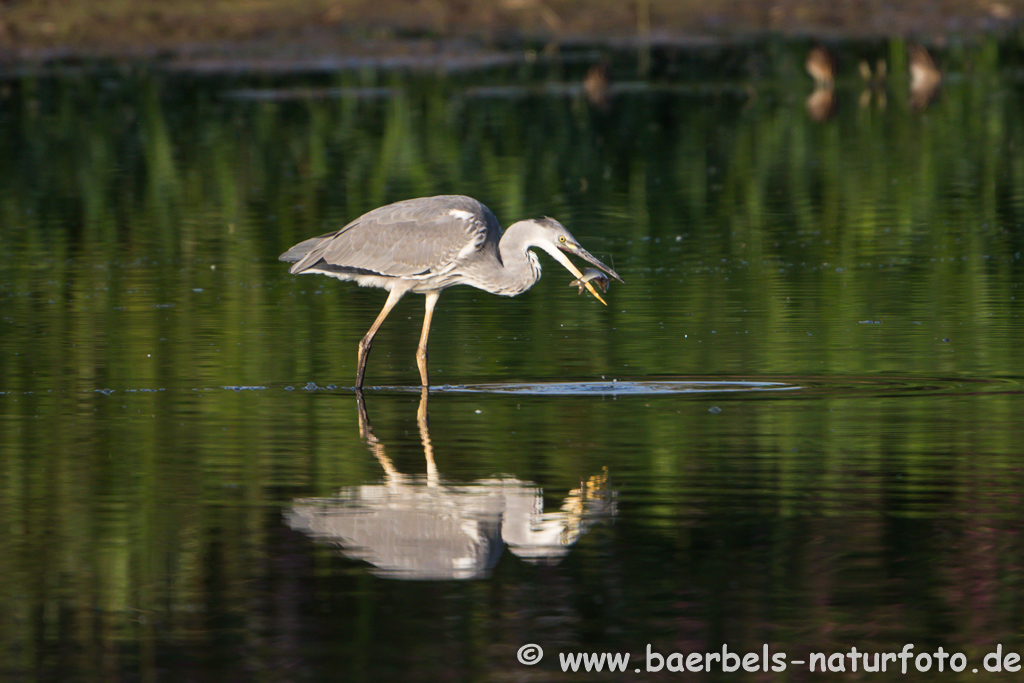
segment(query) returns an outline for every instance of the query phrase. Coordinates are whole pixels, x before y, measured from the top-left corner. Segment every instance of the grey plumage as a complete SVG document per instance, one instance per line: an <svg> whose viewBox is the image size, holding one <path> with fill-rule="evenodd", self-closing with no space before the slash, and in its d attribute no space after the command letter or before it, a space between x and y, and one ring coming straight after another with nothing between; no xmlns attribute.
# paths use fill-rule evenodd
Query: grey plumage
<svg viewBox="0 0 1024 683"><path fill-rule="evenodd" d="M390 310L407 291L426 294L426 311L417 359L423 385L427 386L426 345L432 313L441 289L464 283L499 295L513 296L529 289L541 276L540 264L530 247L542 248L577 276L582 275L561 251L580 256L621 281L618 275L583 249L561 224L550 218L530 219L514 223L504 234L494 214L480 202L466 196L451 195L405 200L372 210L337 231L300 242L280 256L280 260L292 263L291 274L318 273L388 290L390 294L380 315L360 344L356 388L361 388L366 359L375 333ZM604 303L590 284L586 287Z"/></svg>
<svg viewBox="0 0 1024 683"><path fill-rule="evenodd" d="M479 202L467 197L452 196L402 201L372 210L339 230L300 243L280 257L282 261L295 261L289 272L296 274L309 270L322 271L333 276L373 274L394 278L421 279L443 270L452 263L467 244L482 245L490 234L501 232L497 220L489 210ZM459 220L463 213L468 219Z"/></svg>

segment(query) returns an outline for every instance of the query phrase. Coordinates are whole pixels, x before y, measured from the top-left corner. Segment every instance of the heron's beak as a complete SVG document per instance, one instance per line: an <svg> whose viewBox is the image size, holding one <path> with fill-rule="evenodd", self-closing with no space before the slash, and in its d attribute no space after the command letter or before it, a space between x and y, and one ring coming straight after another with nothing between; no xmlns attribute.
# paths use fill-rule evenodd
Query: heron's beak
<svg viewBox="0 0 1024 683"><path fill-rule="evenodd" d="M624 283L621 277L613 270L601 262L578 244L573 242L568 241L563 244L559 244L558 247L561 251L578 256L600 269L617 280ZM562 257L559 261L571 272L578 278L582 278L583 274L579 270L568 258ZM588 291L603 304L607 305L603 298L599 295L593 286L590 282L585 282L584 284Z"/></svg>

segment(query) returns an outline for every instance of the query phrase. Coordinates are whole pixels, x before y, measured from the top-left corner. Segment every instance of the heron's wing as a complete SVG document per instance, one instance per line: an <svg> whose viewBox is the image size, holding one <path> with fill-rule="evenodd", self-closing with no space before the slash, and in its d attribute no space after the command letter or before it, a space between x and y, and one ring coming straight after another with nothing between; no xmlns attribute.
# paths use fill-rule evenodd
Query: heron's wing
<svg viewBox="0 0 1024 683"><path fill-rule="evenodd" d="M373 273L393 277L424 277L442 272L451 267L460 256L466 256L480 249L491 238L496 245L501 230L492 213L481 203L468 197L443 196L402 201L373 210L350 223L338 231L304 241L283 254L280 260L295 261L289 272L296 273L311 270Z"/></svg>

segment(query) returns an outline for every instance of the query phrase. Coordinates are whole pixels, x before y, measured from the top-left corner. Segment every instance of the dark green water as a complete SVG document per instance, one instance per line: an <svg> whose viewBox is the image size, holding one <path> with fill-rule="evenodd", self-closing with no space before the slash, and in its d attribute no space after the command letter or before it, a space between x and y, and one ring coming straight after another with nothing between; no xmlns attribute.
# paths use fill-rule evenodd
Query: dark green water
<svg viewBox="0 0 1024 683"><path fill-rule="evenodd" d="M561 677L558 653L632 652L627 674L574 674L592 680L647 678L645 652L763 652L807 660L812 652L963 652L968 676L996 646L1024 653L1024 420L1024 106L1019 51L990 42L948 49L943 87L927 109L911 107L903 43L850 48L835 115L824 123L808 118L802 45L761 45L744 57L656 54L651 79L636 83L634 66L615 64L608 104L590 105L577 87L587 62L567 59L442 74L365 69L290 76L197 74L153 67L69 69L3 76L0 89L0 675L9 680L538 680ZM442 193L468 193L490 206L505 225L525 216L552 215L623 276L600 304L567 285L572 277L544 254L541 283L513 300L462 287L442 294L431 337L429 421L421 418L415 357L423 300L408 296L389 317L373 345L362 425L353 391L357 343L385 301L383 293L318 276L290 276L278 253L391 200ZM890 59L885 106L861 105L856 56ZM785 672L712 673L709 678L806 679L809 667L791 663ZM544 661L526 668L516 654L528 642L544 647ZM906 679L895 664L871 677Z"/></svg>

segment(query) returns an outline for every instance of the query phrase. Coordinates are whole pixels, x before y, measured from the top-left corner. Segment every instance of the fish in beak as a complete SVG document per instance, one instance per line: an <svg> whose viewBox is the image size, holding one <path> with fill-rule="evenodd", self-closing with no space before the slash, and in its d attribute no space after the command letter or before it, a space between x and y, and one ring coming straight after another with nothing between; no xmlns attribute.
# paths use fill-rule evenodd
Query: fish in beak
<svg viewBox="0 0 1024 683"><path fill-rule="evenodd" d="M582 294L585 286L588 282L592 283L603 292L607 292L609 285L609 278L605 274L598 270L593 268L586 268L582 276L570 282L569 286L577 286L579 294Z"/></svg>
<svg viewBox="0 0 1024 683"><path fill-rule="evenodd" d="M613 270L604 264L574 241L567 240L556 245L561 251L577 256L592 264L617 280L624 283L621 277ZM596 298L602 303L607 305L603 298L598 294L592 283L597 277L604 278L603 291L607 291L608 280L600 272L593 269L588 269L588 273L592 272L596 274L588 276L579 271L574 264L566 258L562 261L563 265L578 278L572 284L582 285Z"/></svg>

